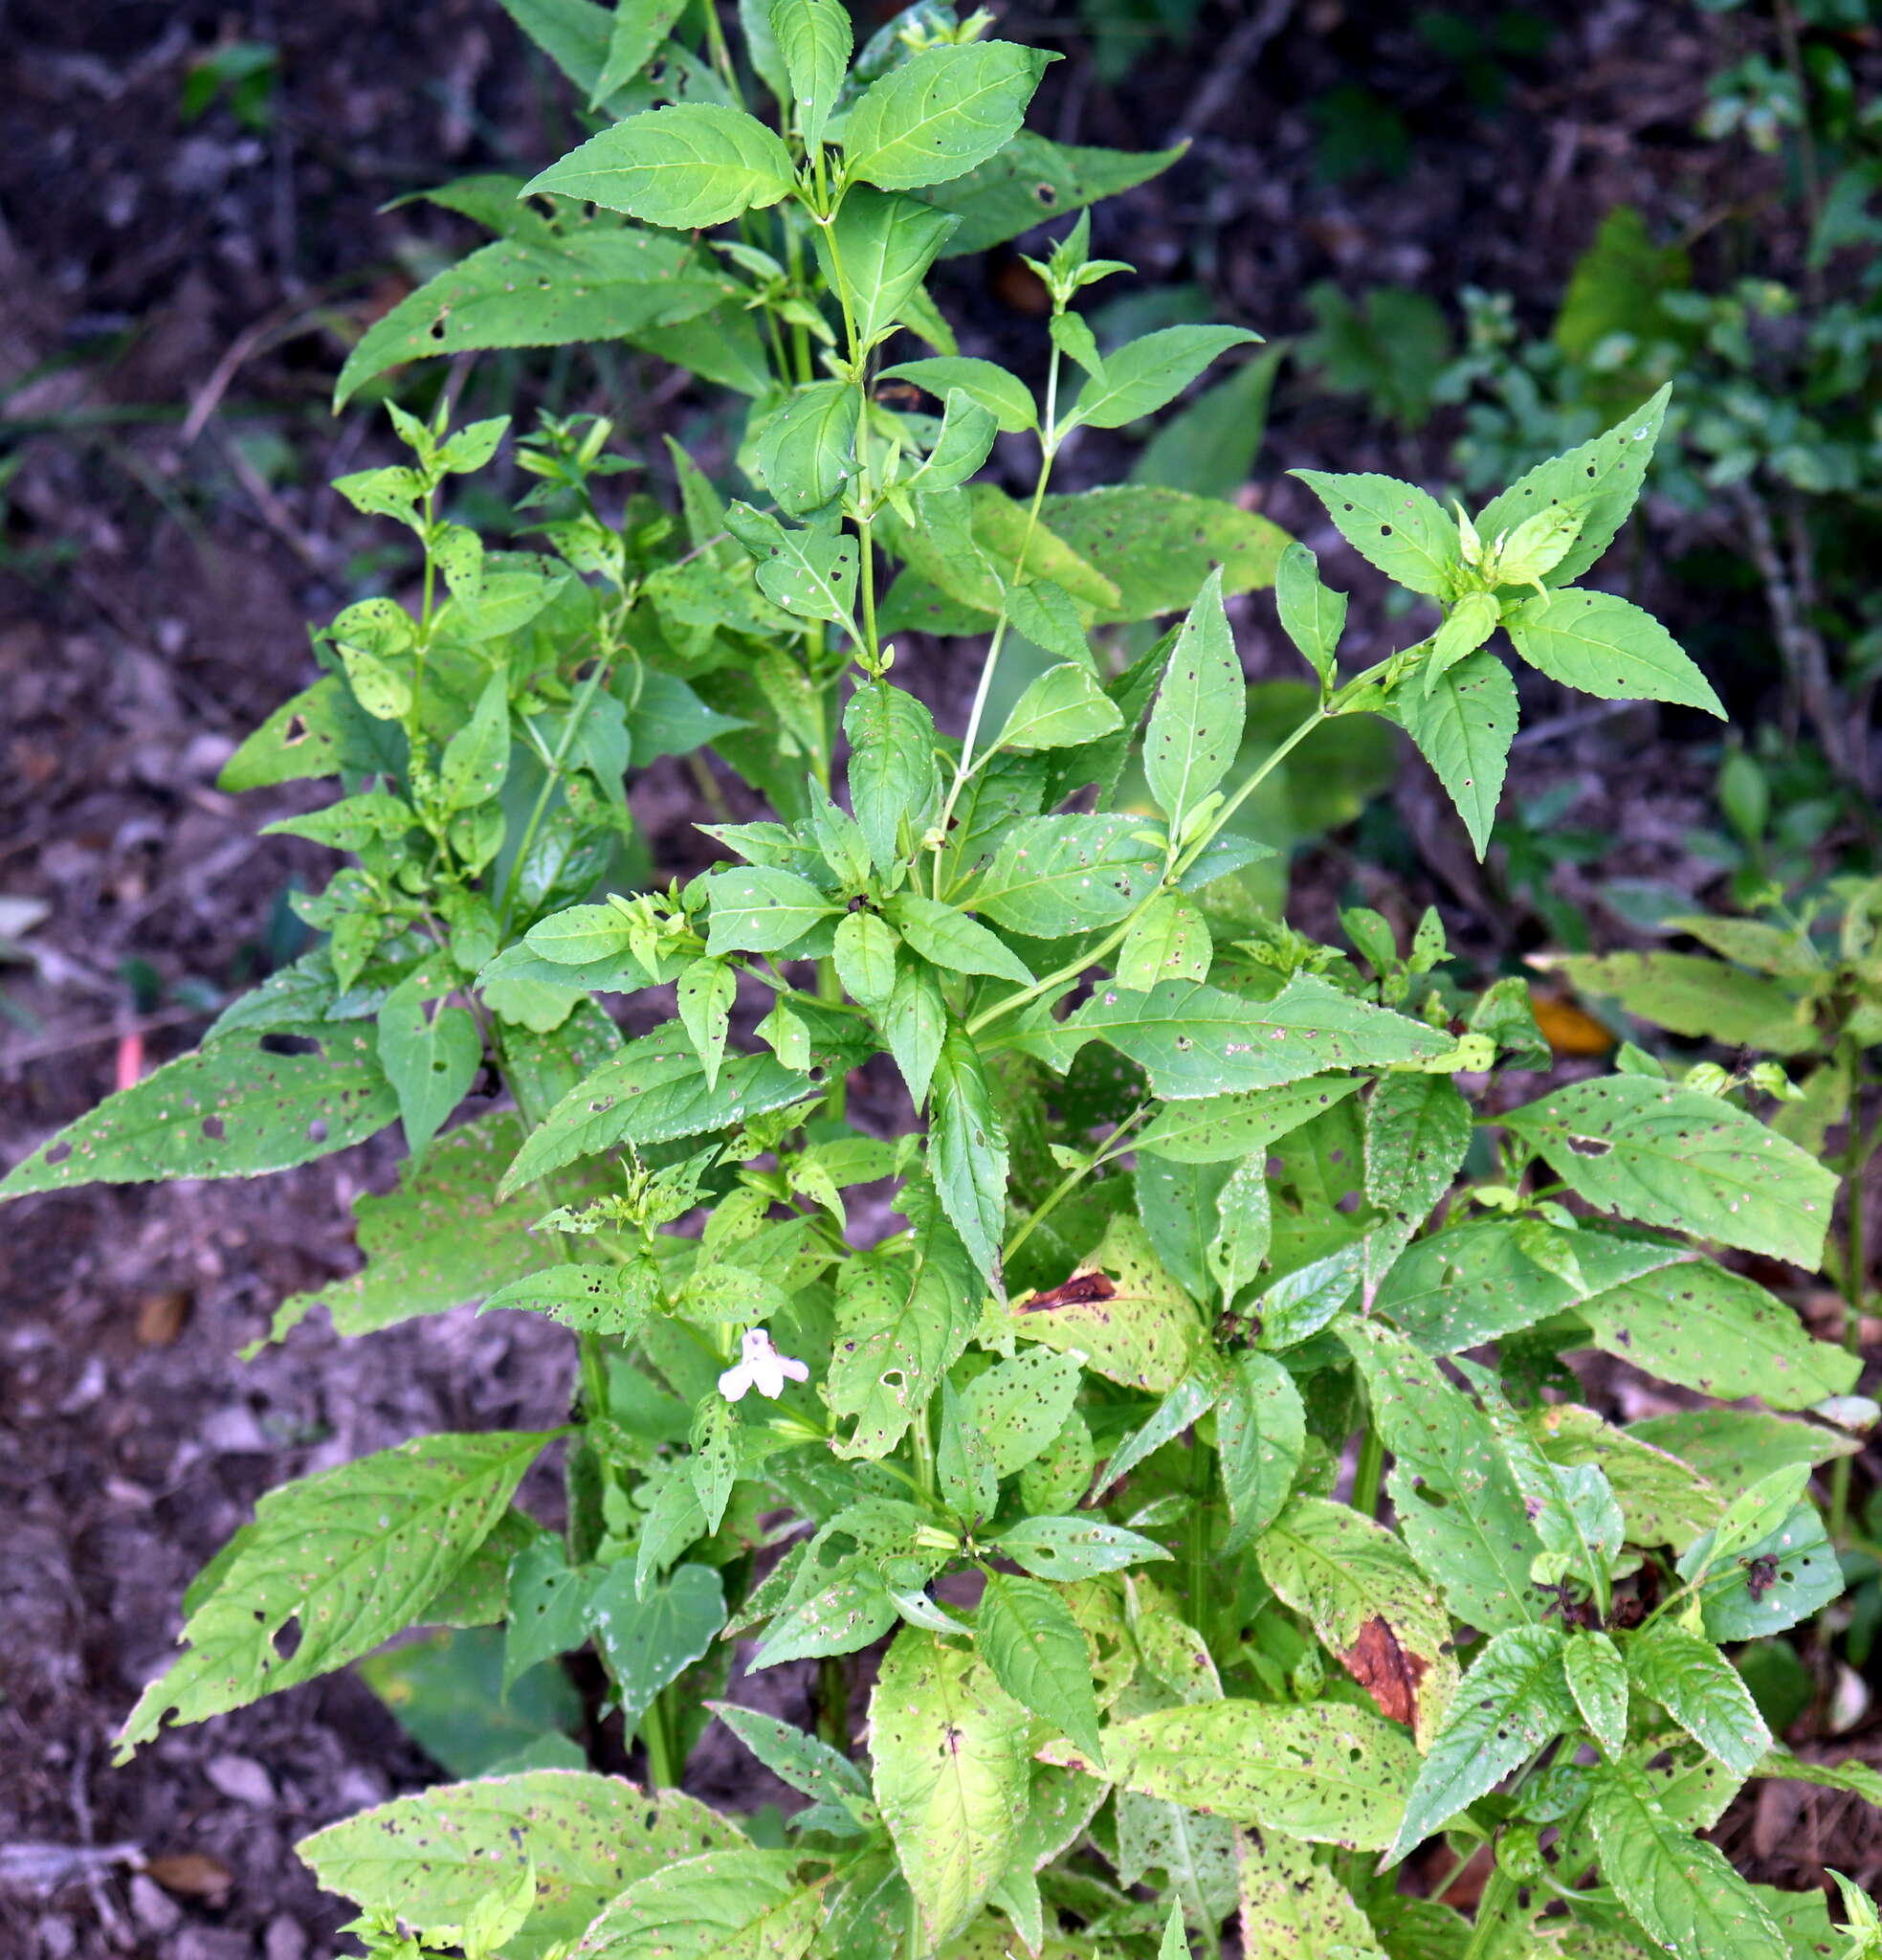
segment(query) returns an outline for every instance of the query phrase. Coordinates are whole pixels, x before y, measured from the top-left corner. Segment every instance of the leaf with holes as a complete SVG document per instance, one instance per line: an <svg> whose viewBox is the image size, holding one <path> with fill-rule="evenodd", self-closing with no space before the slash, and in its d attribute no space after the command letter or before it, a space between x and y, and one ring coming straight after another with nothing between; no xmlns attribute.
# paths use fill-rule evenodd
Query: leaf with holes
<svg viewBox="0 0 1882 1960"><path fill-rule="evenodd" d="M59 1131L0 1181L0 1199L89 1184L247 1176L289 1169L363 1141L397 1118L398 1099L378 1059L376 1041L359 1023L319 1025L228 1035L162 1067Z"/></svg>
<svg viewBox="0 0 1882 1960"><path fill-rule="evenodd" d="M1292 472L1314 491L1347 542L1381 571L1410 591L1448 600L1463 565L1457 524L1427 492L1384 475L1298 470Z"/></svg>
<svg viewBox="0 0 1882 1960"><path fill-rule="evenodd" d="M975 1621L975 1643L1002 1688L1096 1761L1102 1755L1086 1638L1052 1586L1041 1580L993 1572L987 1576Z"/></svg>
<svg viewBox="0 0 1882 1960"><path fill-rule="evenodd" d="M638 1880L606 1906L587 1928L570 1960L798 1960L809 1952L824 1912L823 1882L801 1882L794 1877L800 1859L792 1852L742 1848L687 1858Z"/></svg>
<svg viewBox="0 0 1882 1960"><path fill-rule="evenodd" d="M1013 1302L1009 1324L1020 1338L1079 1354L1092 1372L1157 1393L1167 1393L1184 1377L1204 1332L1194 1305L1158 1261L1142 1225L1134 1216L1114 1217L1097 1248L1061 1284Z"/></svg>
<svg viewBox="0 0 1882 1960"><path fill-rule="evenodd" d="M1384 712L1405 728L1431 768L1463 820L1480 860L1487 850L1506 773L1508 756L1518 724L1517 688L1506 667L1494 654L1480 650L1446 670L1428 690L1405 686L1394 691Z"/></svg>
<svg viewBox="0 0 1882 1960"><path fill-rule="evenodd" d="M414 1621L504 1514L521 1477L550 1438L549 1434L431 1436L271 1491L261 1499L233 1561L182 1629L186 1651L141 1697L117 1740L120 1762L156 1734L164 1720L196 1722L343 1666Z"/></svg>
<svg viewBox="0 0 1882 1960"><path fill-rule="evenodd" d="M1733 1104L1650 1077L1619 1076L1577 1082L1501 1119L1518 1141L1542 1155L1559 1176L1596 1208L1650 1224L1681 1230L1815 1269L1820 1259L1837 1183L1834 1174Z"/></svg>
<svg viewBox="0 0 1882 1960"><path fill-rule="evenodd" d="M1009 43L989 40L962 46L935 45L912 56L869 87L850 111L842 126L846 176L887 189L906 189L946 183L983 164L1013 138L1051 56Z"/></svg>
<svg viewBox="0 0 1882 1960"><path fill-rule="evenodd" d="M1655 617L1616 595L1575 589L1531 599L1505 622L1512 642L1525 660L1548 677L1603 699L1658 701L1692 706L1724 719L1726 714L1708 679Z"/></svg>

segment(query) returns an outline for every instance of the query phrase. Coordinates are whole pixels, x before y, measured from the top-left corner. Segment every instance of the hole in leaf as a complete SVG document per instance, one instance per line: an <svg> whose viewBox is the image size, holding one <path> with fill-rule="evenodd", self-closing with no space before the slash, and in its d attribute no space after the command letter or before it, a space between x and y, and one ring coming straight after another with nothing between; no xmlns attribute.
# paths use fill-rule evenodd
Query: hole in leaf
<svg viewBox="0 0 1882 1960"><path fill-rule="evenodd" d="M277 1656L282 1659L290 1659L301 1645L302 1632L298 1616L292 1616L273 1635L271 1643Z"/></svg>
<svg viewBox="0 0 1882 1960"><path fill-rule="evenodd" d="M213 1142L222 1142L226 1135L225 1125L219 1116L211 1115L204 1119L201 1126L203 1136Z"/></svg>
<svg viewBox="0 0 1882 1960"><path fill-rule="evenodd" d="M316 1038L306 1036L272 1031L261 1035L259 1046L264 1054L285 1057L315 1055L321 1053L321 1042Z"/></svg>

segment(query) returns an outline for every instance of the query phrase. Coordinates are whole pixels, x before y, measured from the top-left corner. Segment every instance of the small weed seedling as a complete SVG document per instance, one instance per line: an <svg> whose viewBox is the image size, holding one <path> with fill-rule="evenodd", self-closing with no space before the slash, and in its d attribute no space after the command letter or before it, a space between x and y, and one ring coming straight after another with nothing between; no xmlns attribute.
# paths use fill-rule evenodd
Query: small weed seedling
<svg viewBox="0 0 1882 1960"><path fill-rule="evenodd" d="M410 1157L398 1190L360 1201L364 1271L319 1300L354 1335L467 1302L544 1315L570 1329L572 1411L553 1433L432 1435L272 1491L186 1595L181 1653L128 1716L122 1749L362 1660L413 1626L498 1632L483 1707L515 1683L507 1739L471 1776L330 1824L300 1847L372 1954L857 1959L1217 1954L1231 1917L1244 1956L1673 1953L1685 1960L1876 1951L1872 1910L1751 1885L1701 1836L1749 1777L1798 1776L1875 1795L1875 1773L1786 1755L1725 1652L1813 1615L1843 1583L1807 1486L1857 1363L1708 1247L1817 1266L1837 1179L1745 1106L1753 1083L1623 1071L1519 1101L1498 1078L1540 1046L1520 982L1461 991L1435 914L1405 947L1377 914L1347 914L1348 954L1245 907L1251 798L1287 756L1350 717L1406 729L1483 847L1518 714L1505 653L1590 694L1718 707L1703 675L1647 612L1586 584L1635 501L1666 395L1466 515L1383 476L1302 473L1362 557L1443 615L1435 634L1356 671L1340 665L1346 601L1262 518L1150 484L1052 494L1053 463L1074 433L1151 415L1249 332L1175 326L1100 355L1074 300L1110 274L1081 215L1038 265L1053 303L1044 400L996 365L960 357L924 283L931 267L1144 178L1166 160L1062 149L1020 128L1047 58L923 2L852 57L837 0L751 0L736 63L711 10L677 42L678 4L516 6L602 116L597 133L527 187L481 178L436 193L501 234L376 324L346 366L343 393L400 362L476 347L622 337L749 399L738 501L672 448L673 510L642 488L611 502L607 426L557 422L519 447L539 551L491 549L445 502L507 433L391 411L411 459L339 485L423 546L422 602L352 605L319 637L323 675L242 746L230 783L337 778L339 799L279 827L347 857L301 913L325 941L228 1010L200 1048L99 1107L11 1171L3 1192L282 1169L400 1125ZM707 743L771 813L710 827L730 859L683 884L634 872L628 770ZM1296 726L1247 757L1245 687L1224 599L1267 585L1315 680ZM1767 1404L1687 1419L1677 1445L1584 1407L1559 1357L1594 1347L1705 1396ZM689 1751L715 1719L808 1802L785 1826L719 1814L681 1792ZM590 1645L650 1789L590 1771L566 1734L558 1656ZM974 702L958 736L897 680L893 632L982 643ZM724 1699L737 1638L754 1669L817 1662L818 1734ZM565 1462L566 1520L552 1532L513 1502L542 1452ZM905 1095L902 1133L867 1134L845 1112L858 1069ZM1037 445L1034 488L1016 501L979 477L1001 430ZM1495 1852L1472 1920L1441 1902L1456 1860ZM890 1181L899 1224L863 1243L856 1188ZM874 1655L865 1748L849 1722L852 1657ZM499 1110L451 1123L486 1067L508 1088ZM602 995L662 1017L627 1040ZM1175 622L1128 661L1118 627ZM881 365L902 334L935 351Z"/></svg>

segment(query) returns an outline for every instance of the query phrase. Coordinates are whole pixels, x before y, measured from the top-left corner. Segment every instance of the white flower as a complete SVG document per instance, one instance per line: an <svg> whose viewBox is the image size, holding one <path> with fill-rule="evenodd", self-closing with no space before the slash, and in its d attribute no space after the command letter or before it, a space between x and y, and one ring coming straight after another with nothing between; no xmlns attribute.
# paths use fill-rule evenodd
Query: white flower
<svg viewBox="0 0 1882 1960"><path fill-rule="evenodd" d="M720 1375L718 1389L729 1401L737 1402L754 1386L765 1399L777 1400L782 1394L786 1379L807 1381L810 1370L805 1362L783 1354L774 1347L767 1329L760 1327L748 1331L742 1337L742 1361Z"/></svg>

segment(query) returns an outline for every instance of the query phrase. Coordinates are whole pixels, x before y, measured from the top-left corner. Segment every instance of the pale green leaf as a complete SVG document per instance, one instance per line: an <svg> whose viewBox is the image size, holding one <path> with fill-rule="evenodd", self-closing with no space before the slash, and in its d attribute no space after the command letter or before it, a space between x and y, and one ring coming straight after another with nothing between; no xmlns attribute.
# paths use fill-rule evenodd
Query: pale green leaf
<svg viewBox="0 0 1882 1960"><path fill-rule="evenodd" d="M587 1928L571 1960L799 1960L811 1949L823 1915L823 1887L795 1880L796 1853L742 1848L683 1859L641 1879L609 1903Z"/></svg>
<svg viewBox="0 0 1882 1960"><path fill-rule="evenodd" d="M988 928L953 907L908 891L892 897L885 908L888 918L909 947L945 972L986 974L1030 987L1034 977L1023 962Z"/></svg>
<svg viewBox="0 0 1882 1960"><path fill-rule="evenodd" d="M1144 744L1144 769L1151 791L1177 832L1198 804L1220 783L1238 752L1246 715L1246 685L1222 600L1220 574L1215 572L1204 585L1171 651L1164 677L1152 708Z"/></svg>
<svg viewBox="0 0 1882 1960"><path fill-rule="evenodd" d="M1179 1162L1203 1163L1240 1161L1323 1113L1361 1087L1361 1079L1320 1076L1272 1087L1176 1102L1164 1107L1139 1135L1139 1147Z"/></svg>
<svg viewBox="0 0 1882 1960"><path fill-rule="evenodd" d="M1284 632L1325 684L1332 684L1336 674L1338 645L1344 629L1348 602L1346 594L1333 591L1321 582L1315 556L1303 544L1290 544L1279 559L1274 581L1277 612Z"/></svg>
<svg viewBox="0 0 1882 1960"><path fill-rule="evenodd" d="M1518 721L1517 691L1506 667L1493 653L1479 651L1446 671L1428 690L1403 685L1390 697L1385 712L1405 727L1438 778L1465 824L1479 859L1487 850L1506 773L1508 757Z"/></svg>
<svg viewBox="0 0 1882 1960"><path fill-rule="evenodd" d="M1022 433L1036 426L1037 412L1032 394L1017 377L990 361L956 356L936 356L904 363L882 369L881 380L906 380L942 400L957 390L993 415L998 427L1007 433Z"/></svg>
<svg viewBox="0 0 1882 1960"><path fill-rule="evenodd" d="M1041 1580L992 1572L987 1577L975 1620L975 1642L1002 1688L1089 1756L1099 1757L1098 1718L1086 1639L1052 1586Z"/></svg>
<svg viewBox="0 0 1882 1960"><path fill-rule="evenodd" d="M1141 841L1142 823L1120 814L1024 817L1006 833L988 867L965 902L1009 930L1040 939L1059 938L1115 924L1156 885L1162 875L1161 855Z"/></svg>
<svg viewBox="0 0 1882 1960"><path fill-rule="evenodd" d="M735 951L780 952L795 944L822 921L840 909L836 902L812 884L792 873L754 865L719 871L711 879L712 904L708 927L707 949L714 954Z"/></svg>
<svg viewBox="0 0 1882 1960"><path fill-rule="evenodd" d="M1116 731L1122 724L1119 711L1086 667L1069 662L1049 669L1027 686L1010 711L994 746L1024 751L1077 746ZM1035 592L1036 587L1020 587L1015 592Z"/></svg>
<svg viewBox="0 0 1882 1960"><path fill-rule="evenodd" d="M948 1030L934 1070L927 1160L941 1202L979 1272L990 1281L997 1275L1005 1228L1008 1157L1006 1138L977 1047L962 1029L955 1025Z"/></svg>
<svg viewBox="0 0 1882 1960"><path fill-rule="evenodd" d="M1314 491L1347 542L1386 576L1414 592L1448 599L1462 563L1457 525L1428 493L1386 476L1299 470L1292 472Z"/></svg>
<svg viewBox="0 0 1882 1960"><path fill-rule="evenodd" d="M834 380L806 384L757 426L755 453L758 476L781 509L799 517L828 505L851 480L856 470L855 442L859 412L858 394L853 386Z"/></svg>
<svg viewBox="0 0 1882 1960"><path fill-rule="evenodd" d="M798 130L808 149L820 142L849 66L854 36L848 9L838 0L771 0L768 11L769 22L796 105Z"/></svg>
<svg viewBox="0 0 1882 1960"><path fill-rule="evenodd" d="M1524 659L1553 679L1605 699L1660 701L1695 707L1723 719L1726 712L1705 676L1652 615L1615 595L1574 589L1530 599L1505 623L1512 641Z"/></svg>
<svg viewBox="0 0 1882 1960"><path fill-rule="evenodd" d="M1071 410L1066 426L1120 427L1167 404L1229 347L1260 340L1259 336L1246 329L1217 326L1181 325L1161 329L1128 343L1105 358L1097 372L1087 379Z"/></svg>
<svg viewBox="0 0 1882 1960"><path fill-rule="evenodd" d="M844 728L852 749L849 777L853 810L878 871L897 861L900 854L899 837L904 823L918 840L937 791L934 722L930 711L910 694L884 681L870 681L857 688L844 711Z"/></svg>
<svg viewBox="0 0 1882 1960"><path fill-rule="evenodd" d="M1627 1725L1628 1694L1627 1664L1607 1634L1599 1630L1578 1630L1569 1636L1562 1654L1564 1680L1588 1729L1606 1755L1615 1757L1625 1748Z"/></svg>
<svg viewBox="0 0 1882 1960"><path fill-rule="evenodd" d="M1117 597L1096 609L1096 623L1139 621L1187 609L1211 572L1219 572L1225 597L1272 584L1289 538L1270 520L1228 502L1155 485L1131 483L1045 499L1042 519L1066 546L1109 581Z"/></svg>
<svg viewBox="0 0 1882 1960"><path fill-rule="evenodd" d="M591 203L676 231L707 228L777 202L790 192L795 178L788 152L779 136L741 110L717 103L680 103L631 116L594 136L530 181L524 194L550 192Z"/></svg>
<svg viewBox="0 0 1882 1960"><path fill-rule="evenodd" d="M1051 56L1007 42L983 41L963 46L936 45L912 56L869 87L849 112L841 129L846 176L893 190L942 184L982 165L1014 137Z"/></svg>
<svg viewBox="0 0 1882 1960"><path fill-rule="evenodd" d="M1306 1415L1299 1391L1286 1367L1271 1355L1246 1349L1237 1354L1216 1414L1219 1468L1232 1524L1223 1545L1225 1552L1237 1551L1268 1527L1284 1506L1306 1448Z"/></svg>
<svg viewBox="0 0 1882 1960"><path fill-rule="evenodd" d="M1113 1218L1097 1247L1061 1286L1015 1301L1009 1322L1018 1337L1081 1355L1087 1368L1108 1378L1157 1393L1168 1393L1185 1376L1204 1332L1195 1306L1157 1260L1142 1224L1124 1214Z"/></svg>
<svg viewBox="0 0 1882 1960"><path fill-rule="evenodd" d="M1627 1669L1640 1691L1657 1703L1711 1754L1740 1777L1752 1774L1773 1746L1773 1739L1741 1676L1713 1643L1665 1619L1640 1630L1627 1641Z"/></svg>
<svg viewBox="0 0 1882 1960"><path fill-rule="evenodd" d="M1612 996L1626 1012L1677 1035L1706 1038L1729 1047L1751 1046L1780 1056L1806 1053L1822 1041L1803 1002L1773 980L1742 971L1715 959L1655 950L1598 956L1566 955L1552 963L1582 994Z"/></svg>

